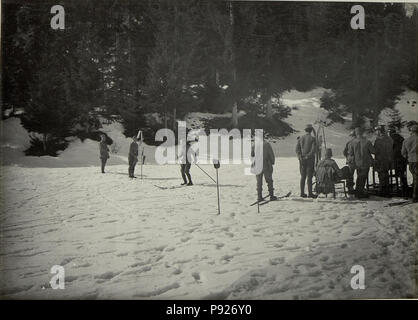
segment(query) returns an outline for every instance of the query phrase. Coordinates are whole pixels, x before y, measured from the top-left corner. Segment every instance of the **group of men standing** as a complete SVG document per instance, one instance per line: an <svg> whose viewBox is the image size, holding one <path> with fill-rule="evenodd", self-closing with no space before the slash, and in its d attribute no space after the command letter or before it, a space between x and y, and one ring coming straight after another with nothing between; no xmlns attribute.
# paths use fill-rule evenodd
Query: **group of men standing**
<svg viewBox="0 0 418 320"><path fill-rule="evenodd" d="M305 135L299 137L296 146L296 153L299 160L300 177L300 196L304 198L316 198L317 194L313 193L313 177L319 166L333 166L338 179L345 179L347 183L348 193L353 195L357 198L365 198L369 196L365 189L371 166L377 172L379 180L379 195L386 197L391 196L389 177L390 170L394 168L395 176L400 180L400 196L407 197L409 193L406 172L408 163L413 179L413 190L412 197L414 202L418 200L417 191L417 178L416 135L418 131L418 122L410 121L407 125L410 135L406 140L397 132L395 127L390 127L387 134L383 125L375 128L376 138L374 144L366 138L364 130L359 126L350 134L352 138L345 147L344 152L347 162L346 170L340 170L335 161L331 159L333 150L327 149L323 160L315 168L315 157L318 152L319 145L312 133L314 129L311 123L305 126ZM258 198L259 202L264 199L262 195L262 179L266 180L271 200L275 200L272 175L275 158L271 145L267 142L263 142L263 171L256 176ZM305 193L305 185L307 185L308 193ZM354 184L354 172L357 176Z"/></svg>
<svg viewBox="0 0 418 320"><path fill-rule="evenodd" d="M371 166L377 172L379 181L379 195L385 197L391 197L391 192L389 178L389 174L390 170L394 169L394 176L399 179L400 185L399 196L408 197L408 187L406 173L408 163L413 179L413 192L412 197L415 202L417 199L416 176L416 134L418 126L414 120L408 123L409 136L406 140L397 132L395 127L390 127L387 134L383 125L375 128L376 139L373 145L365 136L362 129L357 127L351 135L353 138L347 144L344 151L350 171L350 176L347 180L347 184L349 192L359 198L367 198L368 194L365 191L365 186ZM356 184L354 189L353 177L355 170L357 174Z"/></svg>
<svg viewBox="0 0 418 320"><path fill-rule="evenodd" d="M133 136L132 141L130 145L128 156L128 165L129 163L128 172L129 178L136 178L134 174L136 164L138 163L139 146L143 142L137 136ZM105 171L105 167L106 163L109 158L109 149L106 140L106 135L102 134L101 136L101 140L99 144L100 157L101 161L101 171L104 175ZM141 159L142 162L145 159Z"/></svg>
<svg viewBox="0 0 418 320"><path fill-rule="evenodd" d="M368 193L364 191L371 166L378 173L379 183L379 195L386 197L391 195L389 176L390 169L394 169L395 175L400 181L400 196L408 197L408 188L406 170L408 163L413 179L413 190L412 197L414 202L418 200L417 191L417 176L416 135L418 131L418 122L410 121L407 125L410 135L406 140L397 132L395 127L390 127L387 134L383 125L375 128L376 139L373 145L366 137L362 128L358 127L349 135L353 138L346 145L343 153L347 160L348 172L344 177L336 164L332 160L332 149L326 151L326 160L336 167L340 178L345 178L347 182L348 193L353 194L358 198L368 198ZM309 123L305 128L305 135L299 137L296 146L296 153L299 160L300 177L300 196L304 198L309 197L314 199L318 196L314 194L312 180L315 173L315 157L318 152L318 143L312 133L315 129ZM261 173L256 175L258 200L264 199L262 191L263 177L267 183L270 199L275 200L272 174L275 161L275 155L269 142L263 141L263 169ZM139 141L138 137L134 136L130 145L128 157L129 164L128 173L130 178L135 178L134 172L138 159ZM106 136L102 135L99 145L101 164L101 172L105 174L105 166L110 153L106 140ZM191 164L187 156L186 162L180 166L184 185L193 185L190 174L190 168ZM186 144L186 155L190 148L190 144ZM358 175L354 185L354 172ZM307 183L308 195L304 192Z"/></svg>

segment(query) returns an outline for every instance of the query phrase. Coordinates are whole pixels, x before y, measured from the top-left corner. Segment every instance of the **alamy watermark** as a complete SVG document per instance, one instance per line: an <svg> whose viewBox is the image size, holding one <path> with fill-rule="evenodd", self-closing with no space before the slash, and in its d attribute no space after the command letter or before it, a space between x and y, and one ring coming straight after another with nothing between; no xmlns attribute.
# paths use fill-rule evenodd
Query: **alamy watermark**
<svg viewBox="0 0 418 320"><path fill-rule="evenodd" d="M57 265L55 265L51 267L51 269L50 273L54 275L49 282L52 289L56 290L57 289L61 289L61 290L65 289L65 270L63 266Z"/></svg>
<svg viewBox="0 0 418 320"><path fill-rule="evenodd" d="M243 129L241 134L240 130L236 129L229 130L223 129L210 129L208 136L203 130L197 130L193 133L187 133L186 125L186 121L178 121L178 146L175 145L176 140L175 133L171 130L166 128L158 130L155 136L155 140L163 143L156 148L155 155L156 162L161 165L168 164L183 164L187 162L201 164L210 164L218 161L222 164L246 164L250 166L244 169L244 174L249 175L260 174L263 169L263 129L255 129L254 140L252 137L252 129ZM193 147L188 148L186 145L193 141ZM232 144L232 156L231 153L231 142Z"/></svg>
<svg viewBox="0 0 418 320"><path fill-rule="evenodd" d="M359 265L353 265L350 271L353 274L355 274L351 279L350 285L353 290L364 290L365 288L365 270L363 266Z"/></svg>

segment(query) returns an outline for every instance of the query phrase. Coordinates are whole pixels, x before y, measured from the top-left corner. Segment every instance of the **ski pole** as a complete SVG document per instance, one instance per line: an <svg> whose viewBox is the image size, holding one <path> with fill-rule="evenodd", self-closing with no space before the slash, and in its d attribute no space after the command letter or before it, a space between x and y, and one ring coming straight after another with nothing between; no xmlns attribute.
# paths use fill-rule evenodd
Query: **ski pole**
<svg viewBox="0 0 418 320"><path fill-rule="evenodd" d="M219 182L218 175L218 170L220 167L220 162L218 160L214 159L213 161L214 167L216 170L216 178L217 192L218 208L218 215L220 215L220 202L219 189L219 185L218 180Z"/></svg>
<svg viewBox="0 0 418 320"><path fill-rule="evenodd" d="M144 171L142 171L144 159L143 152L144 154L144 149L142 149L141 156L141 179L143 179L143 173L142 172Z"/></svg>
<svg viewBox="0 0 418 320"><path fill-rule="evenodd" d="M209 177L212 181L216 183L216 181L205 171L196 163L195 164L196 166Z"/></svg>
<svg viewBox="0 0 418 320"><path fill-rule="evenodd" d="M219 190L218 175L218 168L216 168L216 178L217 190L218 206L218 215L220 215L220 205Z"/></svg>

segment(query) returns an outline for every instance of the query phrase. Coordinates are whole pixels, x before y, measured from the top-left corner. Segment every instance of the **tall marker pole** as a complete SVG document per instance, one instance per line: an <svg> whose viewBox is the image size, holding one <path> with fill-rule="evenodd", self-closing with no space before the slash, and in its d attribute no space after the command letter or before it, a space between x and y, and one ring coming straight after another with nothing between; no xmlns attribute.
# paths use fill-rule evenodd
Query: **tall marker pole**
<svg viewBox="0 0 418 320"><path fill-rule="evenodd" d="M142 171L144 159L143 158L143 150L142 148L141 157L141 179L143 179L143 176Z"/></svg>
<svg viewBox="0 0 418 320"><path fill-rule="evenodd" d="M220 164L218 160L213 160L214 166L216 170L216 176L217 192L218 208L218 215L220 215L220 202L219 187L218 170L220 166Z"/></svg>

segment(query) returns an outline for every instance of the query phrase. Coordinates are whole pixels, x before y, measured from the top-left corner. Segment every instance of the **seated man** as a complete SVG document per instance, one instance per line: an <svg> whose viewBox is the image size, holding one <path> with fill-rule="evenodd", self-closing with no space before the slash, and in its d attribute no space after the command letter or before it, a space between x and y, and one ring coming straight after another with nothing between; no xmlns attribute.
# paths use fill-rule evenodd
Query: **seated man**
<svg viewBox="0 0 418 320"><path fill-rule="evenodd" d="M332 158L332 149L328 148L327 147L325 155L325 159L319 162L316 171L316 190L318 194L321 193L327 194L330 193L334 193L335 191L334 183L338 181L343 178L343 173L339 168L336 162Z"/></svg>

